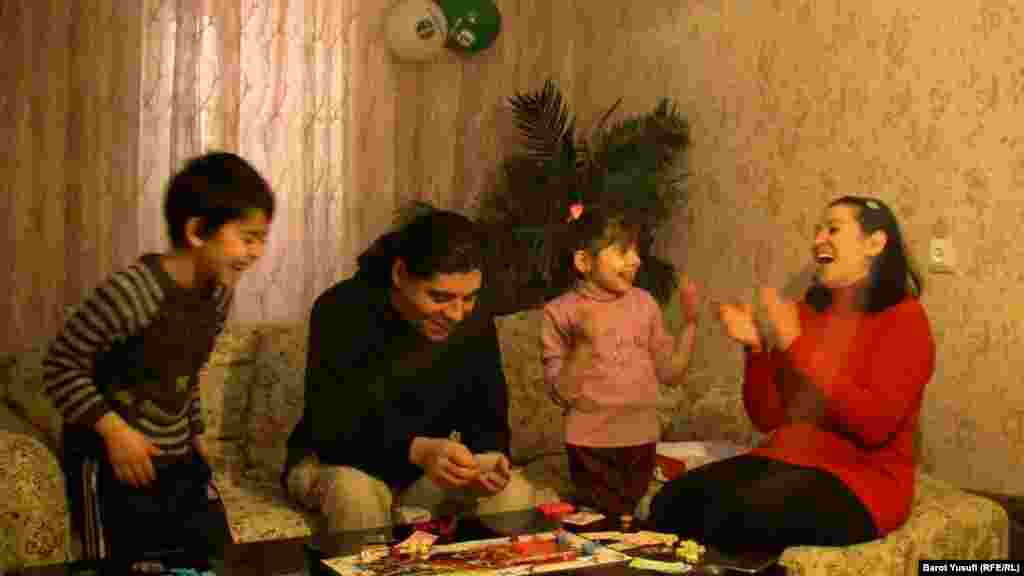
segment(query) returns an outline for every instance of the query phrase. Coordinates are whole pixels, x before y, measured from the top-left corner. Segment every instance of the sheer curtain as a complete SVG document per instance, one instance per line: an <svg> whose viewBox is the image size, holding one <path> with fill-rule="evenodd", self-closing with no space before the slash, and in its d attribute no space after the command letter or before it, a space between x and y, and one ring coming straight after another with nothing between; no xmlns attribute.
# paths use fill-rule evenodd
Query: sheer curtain
<svg viewBox="0 0 1024 576"><path fill-rule="evenodd" d="M352 272L354 255L367 243L365 225L357 220L366 211L352 192L353 133L352 76L353 45L363 26L357 24L361 0L145 0L143 16L139 174L141 181L138 211L141 250L158 251L168 245L162 224L162 198L168 177L189 157L213 148L235 151L255 165L273 185L278 203L266 255L239 285L233 319L240 322L305 319L313 299L329 285Z"/></svg>

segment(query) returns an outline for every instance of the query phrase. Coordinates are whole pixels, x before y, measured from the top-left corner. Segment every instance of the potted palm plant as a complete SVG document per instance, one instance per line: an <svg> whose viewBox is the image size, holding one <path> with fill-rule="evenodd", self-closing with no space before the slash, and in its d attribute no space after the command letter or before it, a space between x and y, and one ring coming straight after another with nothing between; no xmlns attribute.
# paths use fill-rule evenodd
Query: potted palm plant
<svg viewBox="0 0 1024 576"><path fill-rule="evenodd" d="M616 118L621 98L604 113L588 136L581 134L557 85L549 79L540 91L519 93L509 100L523 145L503 159L494 186L482 196L480 219L489 232L488 273L500 308L506 313L544 305L545 301L568 289L573 277L559 239L571 214L594 204L622 211L641 224L643 232L639 248L643 263L636 283L665 305L677 285L675 266L650 253L656 233L685 198L686 171L681 160L690 143L689 124L670 99L662 99L647 113Z"/></svg>

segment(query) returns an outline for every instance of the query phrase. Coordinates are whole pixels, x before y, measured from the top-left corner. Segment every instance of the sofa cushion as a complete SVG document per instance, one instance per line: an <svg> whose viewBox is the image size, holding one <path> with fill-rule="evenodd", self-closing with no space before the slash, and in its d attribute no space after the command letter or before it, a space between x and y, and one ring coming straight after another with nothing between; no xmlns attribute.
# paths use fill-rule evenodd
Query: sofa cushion
<svg viewBox="0 0 1024 576"><path fill-rule="evenodd" d="M790 575L815 576L917 574L919 559L1007 559L1009 523L1007 512L993 501L967 493L943 481L918 472L913 508L907 522L900 528L881 539L858 545L843 547L819 547L803 546L787 548L779 561Z"/></svg>
<svg viewBox="0 0 1024 576"><path fill-rule="evenodd" d="M251 383L245 426L245 453L250 475L275 482L280 476L286 458L286 440L302 415L304 403L304 379L306 356L307 324L295 325L267 326L260 327L256 345L254 378Z"/></svg>
<svg viewBox="0 0 1024 576"><path fill-rule="evenodd" d="M248 475L232 480L218 473L215 477L215 481L226 509L228 520L235 542L240 543L268 540L303 537L312 534L318 520L318 515L300 509L297 505L288 498L279 482L266 480L258 476Z"/></svg>
<svg viewBox="0 0 1024 576"><path fill-rule="evenodd" d="M36 429L35 435L51 447L60 447L63 421L61 415L43 394L42 362L48 349L48 342L39 342L16 354L0 358L0 390L4 390L3 402L22 418Z"/></svg>

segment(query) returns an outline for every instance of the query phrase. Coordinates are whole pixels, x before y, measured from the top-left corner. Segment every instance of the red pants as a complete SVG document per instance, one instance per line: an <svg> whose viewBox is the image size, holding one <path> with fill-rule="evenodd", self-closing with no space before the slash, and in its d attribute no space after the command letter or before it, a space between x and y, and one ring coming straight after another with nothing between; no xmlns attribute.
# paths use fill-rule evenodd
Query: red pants
<svg viewBox="0 0 1024 576"><path fill-rule="evenodd" d="M567 451L570 475L575 486L577 504L597 509L603 513L616 516L633 515L638 503L647 492L655 468L656 442L635 446L602 448L567 444Z"/></svg>

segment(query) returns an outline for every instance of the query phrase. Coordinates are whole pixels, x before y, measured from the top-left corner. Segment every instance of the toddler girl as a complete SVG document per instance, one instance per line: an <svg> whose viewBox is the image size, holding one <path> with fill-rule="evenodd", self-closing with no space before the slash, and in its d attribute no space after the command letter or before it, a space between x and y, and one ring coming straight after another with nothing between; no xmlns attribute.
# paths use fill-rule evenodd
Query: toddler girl
<svg viewBox="0 0 1024 576"><path fill-rule="evenodd" d="M659 398L658 384L675 385L683 380L696 338L696 286L687 281L679 294L686 323L681 335L674 337L665 331L660 306L648 292L632 285L641 263L637 250L639 230L622 216L590 207L571 223L571 262L578 279L573 288L545 305L542 332L544 375L556 401L565 409L565 436L571 477L576 489L577 503L614 515L633 515L638 502L645 494L654 471L656 445L660 430L657 409Z"/></svg>

